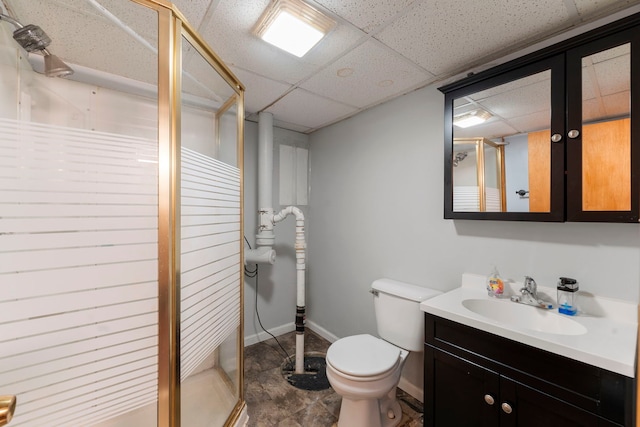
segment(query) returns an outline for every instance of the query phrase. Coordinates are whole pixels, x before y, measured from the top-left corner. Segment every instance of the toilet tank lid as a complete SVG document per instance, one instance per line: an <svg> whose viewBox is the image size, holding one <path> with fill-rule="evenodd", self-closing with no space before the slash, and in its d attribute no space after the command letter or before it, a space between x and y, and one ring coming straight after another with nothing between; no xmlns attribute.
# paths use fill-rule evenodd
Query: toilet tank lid
<svg viewBox="0 0 640 427"><path fill-rule="evenodd" d="M374 290L409 300L419 302L429 299L442 293L441 291L414 285L386 278L382 278L374 281L371 286Z"/></svg>

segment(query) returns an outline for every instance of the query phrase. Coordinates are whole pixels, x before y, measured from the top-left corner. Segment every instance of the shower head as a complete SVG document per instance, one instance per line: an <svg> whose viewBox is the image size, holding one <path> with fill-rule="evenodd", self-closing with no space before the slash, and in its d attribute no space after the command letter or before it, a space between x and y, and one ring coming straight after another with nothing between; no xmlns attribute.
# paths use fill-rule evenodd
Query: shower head
<svg viewBox="0 0 640 427"><path fill-rule="evenodd" d="M31 24L24 26L18 21L6 15L0 13L0 19L9 22L17 28L13 33L13 37L20 46L24 48L27 52L41 51L44 55L45 69L45 74L49 77L65 77L73 74L73 70L60 59L56 56L51 54L46 48L51 42L50 37L38 26Z"/></svg>
<svg viewBox="0 0 640 427"><path fill-rule="evenodd" d="M50 53L49 53L47 49L42 49L44 56L44 72L46 76L51 77L66 77L74 73L73 69L71 68L58 57Z"/></svg>
<svg viewBox="0 0 640 427"><path fill-rule="evenodd" d="M456 153L453 162L453 166L455 167L459 166L457 165L468 156L468 152L464 151L462 152L460 152Z"/></svg>

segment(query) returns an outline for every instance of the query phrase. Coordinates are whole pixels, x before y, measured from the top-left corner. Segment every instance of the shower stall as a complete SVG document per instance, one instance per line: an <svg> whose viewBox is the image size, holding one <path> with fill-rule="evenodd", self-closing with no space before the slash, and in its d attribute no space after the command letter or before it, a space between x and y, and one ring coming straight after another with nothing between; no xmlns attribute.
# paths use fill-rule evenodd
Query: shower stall
<svg viewBox="0 0 640 427"><path fill-rule="evenodd" d="M3 420L9 409L0 407L0 425L10 419L10 426L231 426L246 423L243 383L243 273L243 86L173 4L163 0L1 0L0 19L0 406L16 401L15 411ZM35 48L21 42L17 30L26 31Z"/></svg>

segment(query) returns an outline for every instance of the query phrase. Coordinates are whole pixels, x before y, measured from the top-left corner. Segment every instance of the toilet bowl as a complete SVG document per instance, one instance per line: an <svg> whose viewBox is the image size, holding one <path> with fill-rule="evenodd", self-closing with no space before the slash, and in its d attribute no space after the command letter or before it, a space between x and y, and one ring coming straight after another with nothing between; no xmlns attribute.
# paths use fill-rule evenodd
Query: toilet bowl
<svg viewBox="0 0 640 427"><path fill-rule="evenodd" d="M331 345L326 355L327 377L335 392L343 398L337 427L392 427L398 425L402 417L402 411L396 399L396 390L408 352L380 339L367 334L361 334L340 339Z"/></svg>

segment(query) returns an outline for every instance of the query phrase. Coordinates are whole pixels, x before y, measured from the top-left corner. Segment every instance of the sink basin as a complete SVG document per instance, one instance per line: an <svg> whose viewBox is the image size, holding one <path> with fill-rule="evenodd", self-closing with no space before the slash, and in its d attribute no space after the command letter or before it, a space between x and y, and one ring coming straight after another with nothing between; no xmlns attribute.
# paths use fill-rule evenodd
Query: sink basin
<svg viewBox="0 0 640 427"><path fill-rule="evenodd" d="M470 299L462 300L462 305L467 309L481 316L506 325L546 333L560 335L579 335L584 334L588 331L583 325L570 318L551 311L513 302L506 300Z"/></svg>

